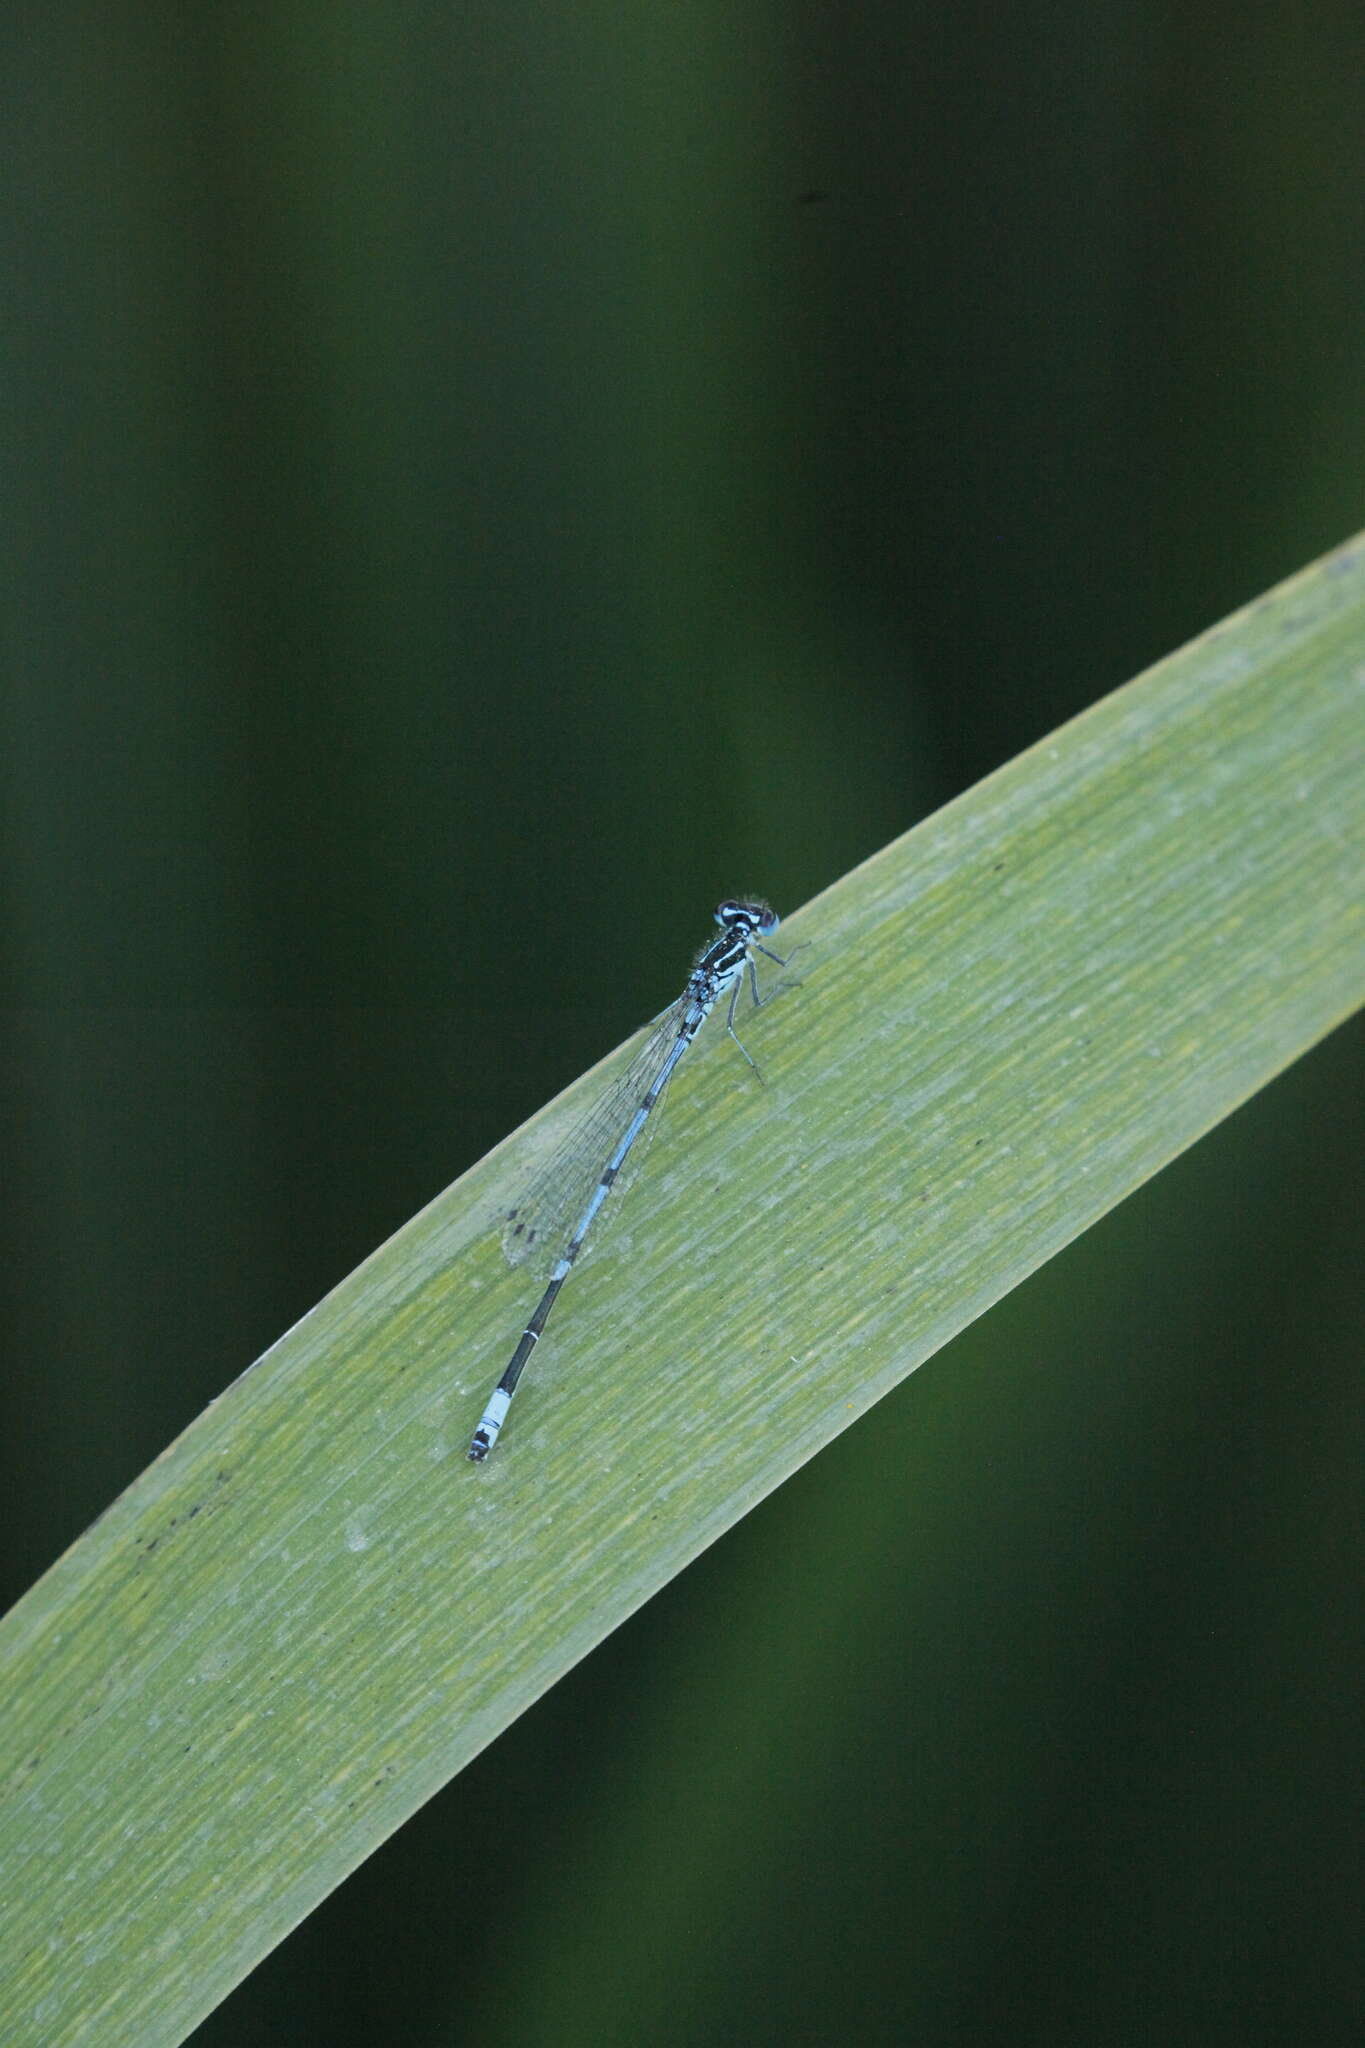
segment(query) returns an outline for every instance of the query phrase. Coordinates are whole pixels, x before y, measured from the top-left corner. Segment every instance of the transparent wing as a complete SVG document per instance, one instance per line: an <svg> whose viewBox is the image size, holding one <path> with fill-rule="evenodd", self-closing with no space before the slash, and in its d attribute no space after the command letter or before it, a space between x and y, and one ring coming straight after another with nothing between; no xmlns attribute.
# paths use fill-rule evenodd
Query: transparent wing
<svg viewBox="0 0 1365 2048"><path fill-rule="evenodd" d="M638 1052L552 1153L505 1218L502 1241L504 1256L514 1265L531 1261L549 1268L562 1255L609 1158L676 1039L686 1002L681 997L655 1022ZM621 1178L593 1227L595 1240L605 1219L619 1207L623 1182L634 1175L663 1110L659 1100L632 1147Z"/></svg>

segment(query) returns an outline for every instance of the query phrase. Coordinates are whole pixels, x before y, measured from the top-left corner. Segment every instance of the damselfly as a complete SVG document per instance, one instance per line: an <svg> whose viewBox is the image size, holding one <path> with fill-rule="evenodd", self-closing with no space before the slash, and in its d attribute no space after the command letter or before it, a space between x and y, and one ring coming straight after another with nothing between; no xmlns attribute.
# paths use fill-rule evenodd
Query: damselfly
<svg viewBox="0 0 1365 2048"><path fill-rule="evenodd" d="M735 1015L746 972L755 1008L771 998L760 996L754 954L760 953L784 968L788 962L761 942L778 928L779 916L762 900L726 900L714 912L722 933L699 954L682 994L661 1018L627 1071L590 1114L536 1188L508 1214L503 1249L514 1262L562 1246L543 1295L487 1405L466 1453L471 1461L483 1462L496 1443L518 1382L597 1215L677 1067L719 999L730 991L726 1028L756 1075L757 1067L734 1031Z"/></svg>

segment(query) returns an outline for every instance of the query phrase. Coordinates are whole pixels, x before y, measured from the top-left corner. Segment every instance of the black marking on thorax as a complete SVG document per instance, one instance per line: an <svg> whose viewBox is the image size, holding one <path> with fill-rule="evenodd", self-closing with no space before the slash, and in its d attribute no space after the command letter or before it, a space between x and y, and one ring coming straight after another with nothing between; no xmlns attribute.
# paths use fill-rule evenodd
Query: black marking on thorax
<svg viewBox="0 0 1365 2048"><path fill-rule="evenodd" d="M715 940L702 954L693 971L691 982L693 992L706 997L714 997L718 986L726 983L742 968L748 949L748 933L726 932Z"/></svg>

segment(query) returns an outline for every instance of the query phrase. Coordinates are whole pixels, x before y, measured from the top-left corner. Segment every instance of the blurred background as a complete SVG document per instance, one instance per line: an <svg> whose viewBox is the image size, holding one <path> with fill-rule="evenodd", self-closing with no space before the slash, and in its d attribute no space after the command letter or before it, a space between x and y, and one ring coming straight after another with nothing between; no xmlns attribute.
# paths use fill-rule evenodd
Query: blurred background
<svg viewBox="0 0 1365 2048"><path fill-rule="evenodd" d="M760 889L785 911L1094 698L1365 523L1365 13L1345 1L866 7L680 0L608 7L413 0L210 9L45 0L0 22L3 293L3 1543L5 1600L21 1591L234 1375L462 1168L668 999L720 893ZM1343 2043L1359 2037L1355 1724L1364 1032L1344 1029L928 1365L614 1636L352 1878L195 2035L204 2044L503 2043Z"/></svg>

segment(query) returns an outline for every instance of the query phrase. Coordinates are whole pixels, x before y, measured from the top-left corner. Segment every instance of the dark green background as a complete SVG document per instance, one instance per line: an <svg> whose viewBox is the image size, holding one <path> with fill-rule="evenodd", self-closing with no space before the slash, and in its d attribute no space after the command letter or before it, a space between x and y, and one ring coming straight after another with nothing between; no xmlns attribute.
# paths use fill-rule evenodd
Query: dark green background
<svg viewBox="0 0 1365 2048"><path fill-rule="evenodd" d="M1365 492L1365 16L1357 5L705 5L47 5L7 8L0 30L3 282L5 1572L14 1595L258 1352L469 1161L672 995L719 893L760 888L787 909L1025 744L1363 522ZM941 1355L623 1629L358 1873L197 2035L206 2048L389 2041L574 2048L581 2043L1336 2043L1358 2038L1359 1868L1353 1833L1363 1033L1344 1031ZM715 1283L745 1313L743 1258Z"/></svg>

